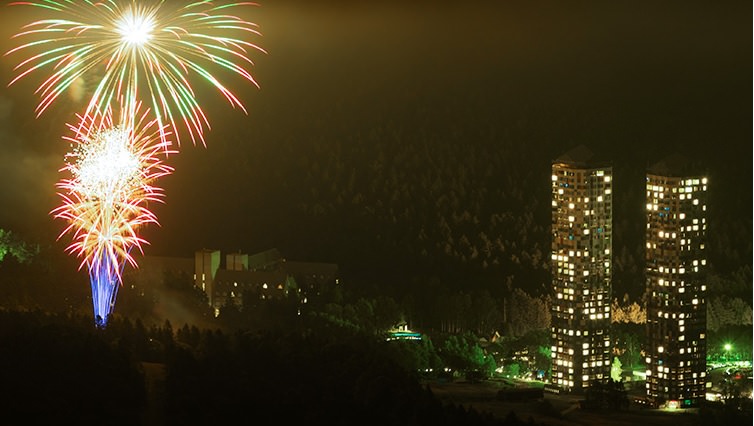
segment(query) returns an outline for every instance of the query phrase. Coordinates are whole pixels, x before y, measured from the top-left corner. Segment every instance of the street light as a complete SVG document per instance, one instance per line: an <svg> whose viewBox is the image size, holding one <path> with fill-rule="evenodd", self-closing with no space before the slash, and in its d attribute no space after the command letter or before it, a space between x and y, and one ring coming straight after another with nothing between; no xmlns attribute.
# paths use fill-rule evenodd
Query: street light
<svg viewBox="0 0 754 426"><path fill-rule="evenodd" d="M727 363L729 359L729 354L732 348L732 345L729 343L725 343L723 349L724 347L725 353L725 362Z"/></svg>

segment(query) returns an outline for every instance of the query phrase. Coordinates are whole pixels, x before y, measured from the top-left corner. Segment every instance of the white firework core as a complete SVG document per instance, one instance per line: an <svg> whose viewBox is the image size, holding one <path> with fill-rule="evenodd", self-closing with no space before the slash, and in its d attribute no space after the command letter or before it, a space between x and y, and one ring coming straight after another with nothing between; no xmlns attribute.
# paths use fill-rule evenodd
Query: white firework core
<svg viewBox="0 0 754 426"><path fill-rule="evenodd" d="M110 200L114 201L127 197L126 193L130 191L141 170L141 165L130 144L130 134L119 127L115 127L95 134L88 142L79 146L76 153L76 163L72 170L75 178L78 182L80 192L90 199L96 199L102 201Z"/></svg>

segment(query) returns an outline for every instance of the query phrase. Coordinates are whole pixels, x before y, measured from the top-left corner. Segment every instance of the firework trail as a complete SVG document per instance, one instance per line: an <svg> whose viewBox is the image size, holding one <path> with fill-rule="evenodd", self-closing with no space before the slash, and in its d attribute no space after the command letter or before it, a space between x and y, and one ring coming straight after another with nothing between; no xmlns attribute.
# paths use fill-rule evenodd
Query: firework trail
<svg viewBox="0 0 754 426"><path fill-rule="evenodd" d="M11 3L41 7L51 17L27 24L14 38L25 41L5 54L22 53L28 55L15 68L17 75L10 84L36 71L48 69L52 72L35 91L41 98L36 110L38 117L80 77L95 73L98 83L83 115L101 115L114 99L124 96L127 102L136 102L137 87L148 94L150 103L160 129L167 124L176 132L175 139L180 146L179 128L185 129L194 144L199 140L204 144L204 131L210 128L210 123L199 103L190 80L194 74L219 91L233 107L238 107L247 112L241 101L220 79L218 73L238 75L259 87L249 70L254 65L249 55L254 51L266 53L263 49L247 39L260 36L257 25L231 13L239 9L256 3L242 2L221 5L211 1L188 2L157 0L139 2L132 0L49 0ZM168 136L161 134L163 141Z"/></svg>
<svg viewBox="0 0 754 426"><path fill-rule="evenodd" d="M126 263L137 266L130 252L135 248L140 251L145 241L137 233L139 228L148 223L158 224L157 218L147 207L148 202L161 202L163 195L161 189L153 185L156 179L172 173L173 169L162 161L162 157L170 153L169 130L160 125L156 119L148 119L148 110L140 115L140 104L133 104L133 109L122 109L120 120L114 124L111 107L95 115L79 116L79 124L67 124L73 136L64 137L71 145L71 152L66 155L66 164L60 171L69 175L57 184L63 204L50 212L57 218L67 221L68 225L59 235L72 234L72 242L66 250L82 259L80 267L86 266L89 272L96 325L104 327L114 307L123 269Z"/></svg>

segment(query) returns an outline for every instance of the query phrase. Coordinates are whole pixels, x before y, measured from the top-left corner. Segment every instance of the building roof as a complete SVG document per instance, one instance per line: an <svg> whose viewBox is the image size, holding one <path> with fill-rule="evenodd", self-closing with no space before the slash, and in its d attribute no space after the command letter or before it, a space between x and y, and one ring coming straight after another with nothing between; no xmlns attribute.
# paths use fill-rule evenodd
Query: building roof
<svg viewBox="0 0 754 426"><path fill-rule="evenodd" d="M248 266L250 270L264 269L275 264L285 260L278 249L274 248L252 255L249 255L249 261Z"/></svg>
<svg viewBox="0 0 754 426"><path fill-rule="evenodd" d="M594 167L600 167L609 166L609 162L607 160L596 155L589 148L582 144L580 144L565 152L556 158L552 163L564 163L572 166L589 168Z"/></svg>
<svg viewBox="0 0 754 426"><path fill-rule="evenodd" d="M699 164L692 161L687 157L678 153L669 155L649 166L647 169L648 174L671 177L682 177L699 176L705 173L704 172Z"/></svg>

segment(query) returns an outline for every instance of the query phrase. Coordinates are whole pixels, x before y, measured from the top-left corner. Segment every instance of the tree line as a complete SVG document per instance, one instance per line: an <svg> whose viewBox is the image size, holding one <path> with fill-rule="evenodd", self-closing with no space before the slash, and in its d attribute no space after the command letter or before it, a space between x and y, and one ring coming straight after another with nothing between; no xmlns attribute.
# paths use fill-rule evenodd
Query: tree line
<svg viewBox="0 0 754 426"><path fill-rule="evenodd" d="M515 426L527 424L513 415L500 419L468 407L440 401L419 381L415 366L426 349L413 342L394 343L342 327L320 329L316 321L301 329L227 332L217 329L201 329L187 324L175 330L169 321L160 326L145 326L141 321L115 316L104 330L93 326L88 316L0 310L0 359L6 367L0 371L0 386L4 396L0 401L3 417L9 424L40 424L64 421L73 423L127 425L150 424L159 418L161 424L231 423L239 420L263 423L312 422L318 424L408 425L413 424ZM462 341L449 342L445 345L459 353L479 351L466 347ZM163 382L163 393L151 394L147 387L147 380ZM164 365L162 377L150 376L145 364Z"/></svg>

